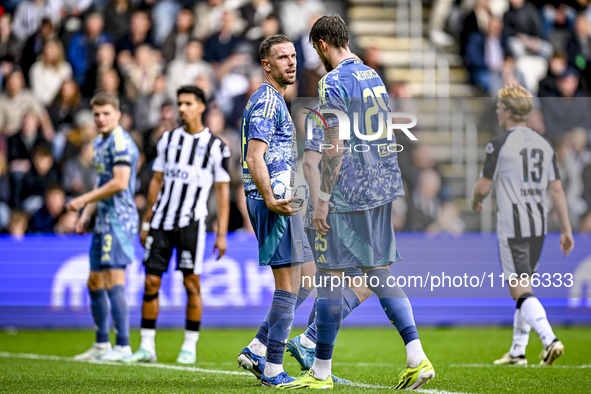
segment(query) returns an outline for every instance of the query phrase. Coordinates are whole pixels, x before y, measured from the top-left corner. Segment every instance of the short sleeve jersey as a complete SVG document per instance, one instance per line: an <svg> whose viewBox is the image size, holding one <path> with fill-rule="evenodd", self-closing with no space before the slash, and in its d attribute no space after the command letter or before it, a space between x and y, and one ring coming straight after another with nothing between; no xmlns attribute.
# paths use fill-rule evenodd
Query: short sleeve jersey
<svg viewBox="0 0 591 394"><path fill-rule="evenodd" d="M95 227L95 232L104 233L121 230L127 233L137 233L139 219L134 199L136 175L136 169L139 157L139 152L130 135L119 126L107 136L99 135L94 141L94 161L97 172L97 184L99 188L113 178L113 167L120 165L130 166L131 172L128 187L123 191L119 192L108 198L98 201L97 206L97 217Z"/></svg>
<svg viewBox="0 0 591 394"><path fill-rule="evenodd" d="M387 91L380 77L374 70L355 58L350 58L344 60L333 70L321 79L318 90L320 112L324 109L335 109L347 113L351 131L349 139L345 141L345 146L340 173L329 203L330 212L346 212L368 210L384 205L404 196L404 192L395 145L395 137L388 138L385 123L381 126L382 135L376 136L380 129L379 120L380 112L384 122L389 111ZM306 149L320 151L324 140L316 131L313 141L307 141ZM364 140L354 132L355 128L365 136L372 135L376 137L371 141ZM335 117L326 119L328 127L338 125L338 121Z"/></svg>
<svg viewBox="0 0 591 394"><path fill-rule="evenodd" d="M257 139L265 142L269 146L264 156L270 178L274 177L280 172L297 168L297 156L295 127L283 97L272 85L264 82L261 86L250 98L243 113L241 130L242 136L242 157L244 186L247 197L255 199L263 200L254 183L246 162L246 157L250 140Z"/></svg>

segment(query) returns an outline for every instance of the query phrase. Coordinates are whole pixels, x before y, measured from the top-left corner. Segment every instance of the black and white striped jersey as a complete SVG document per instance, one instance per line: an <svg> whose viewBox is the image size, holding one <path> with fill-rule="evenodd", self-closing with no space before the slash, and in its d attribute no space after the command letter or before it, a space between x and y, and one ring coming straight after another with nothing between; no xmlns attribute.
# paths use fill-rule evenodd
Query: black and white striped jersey
<svg viewBox="0 0 591 394"><path fill-rule="evenodd" d="M497 233L500 238L525 238L545 235L547 230L547 210L545 199L549 182L559 179L556 157L556 153L548 140L529 128L525 127L512 127L508 132L494 138L486 147L487 154L482 176L494 180L496 186L497 210Z"/></svg>
<svg viewBox="0 0 591 394"><path fill-rule="evenodd" d="M171 230L176 226L180 228L186 227L190 222L206 217L208 213L207 202L212 184L230 182L230 177L227 166L230 150L220 139L212 135L207 127L198 134L191 134L185 131L182 126L172 131L168 131L164 133L157 145L157 156L152 166L153 172L163 172L163 179L162 188L153 207L153 215L150 228L156 229Z"/></svg>

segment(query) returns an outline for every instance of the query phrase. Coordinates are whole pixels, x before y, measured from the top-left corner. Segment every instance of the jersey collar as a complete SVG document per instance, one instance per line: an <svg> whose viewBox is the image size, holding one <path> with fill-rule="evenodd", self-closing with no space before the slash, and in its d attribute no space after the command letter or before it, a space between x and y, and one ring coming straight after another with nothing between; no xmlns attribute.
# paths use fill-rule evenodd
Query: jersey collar
<svg viewBox="0 0 591 394"><path fill-rule="evenodd" d="M272 89L275 93L279 94L278 90L272 85L269 83L265 81L261 83L263 84L261 85L266 85Z"/></svg>

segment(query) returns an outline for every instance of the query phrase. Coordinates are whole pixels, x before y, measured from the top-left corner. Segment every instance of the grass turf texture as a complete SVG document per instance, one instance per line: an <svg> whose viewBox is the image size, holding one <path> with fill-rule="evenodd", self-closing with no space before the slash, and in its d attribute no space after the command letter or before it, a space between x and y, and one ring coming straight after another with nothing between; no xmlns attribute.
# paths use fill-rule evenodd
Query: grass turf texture
<svg viewBox="0 0 591 394"><path fill-rule="evenodd" d="M235 357L251 339L256 330L244 330L203 330L198 346L198 362L194 367L202 370L172 369L119 365L104 365L69 361L62 359L53 360L19 358L5 353L25 353L69 357L87 350L93 340L93 334L89 332L70 331L62 332L25 331L0 334L0 360L0 392L73 392L193 393L198 392L246 393L270 390L259 386L252 375L215 373L211 370L239 372ZM424 387L428 392L435 393L584 393L591 393L591 328L557 328L555 332L565 345L565 355L558 359L554 367L538 367L538 354L543 347L532 331L527 356L530 367L492 366L492 361L502 355L510 346L512 330L508 328L451 328L447 329L425 328L420 330L421 339L436 371L436 379ZM399 373L405 365L404 346L394 329L362 329L344 328L337 339L333 369L334 373L353 382L379 386L395 386ZM182 331L159 330L156 338L159 363L173 366L183 339ZM384 391L379 388L336 386L336 392L359 393ZM299 365L286 353L285 368L292 376L299 375ZM139 331L132 332L131 344L134 351L139 345ZM302 331L293 329L292 336Z"/></svg>

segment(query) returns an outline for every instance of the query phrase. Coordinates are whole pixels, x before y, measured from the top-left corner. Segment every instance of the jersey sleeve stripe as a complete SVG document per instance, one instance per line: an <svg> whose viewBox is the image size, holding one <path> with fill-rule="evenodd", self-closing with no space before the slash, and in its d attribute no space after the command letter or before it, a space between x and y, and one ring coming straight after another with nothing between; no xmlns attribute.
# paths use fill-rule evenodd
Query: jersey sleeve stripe
<svg viewBox="0 0 591 394"><path fill-rule="evenodd" d="M115 144L115 148L117 152L120 152L125 151L126 146L126 142L125 137L121 128L117 127L114 131L113 133Z"/></svg>
<svg viewBox="0 0 591 394"><path fill-rule="evenodd" d="M274 94L272 94L272 97L268 113L266 117L267 119L271 119L274 115L276 107L277 101L277 96Z"/></svg>
<svg viewBox="0 0 591 394"><path fill-rule="evenodd" d="M267 86L266 89L264 96L268 97L267 98L265 101L265 104L263 112L263 117L266 117L267 109L268 111L269 102L270 100L268 99L269 93L269 89Z"/></svg>

